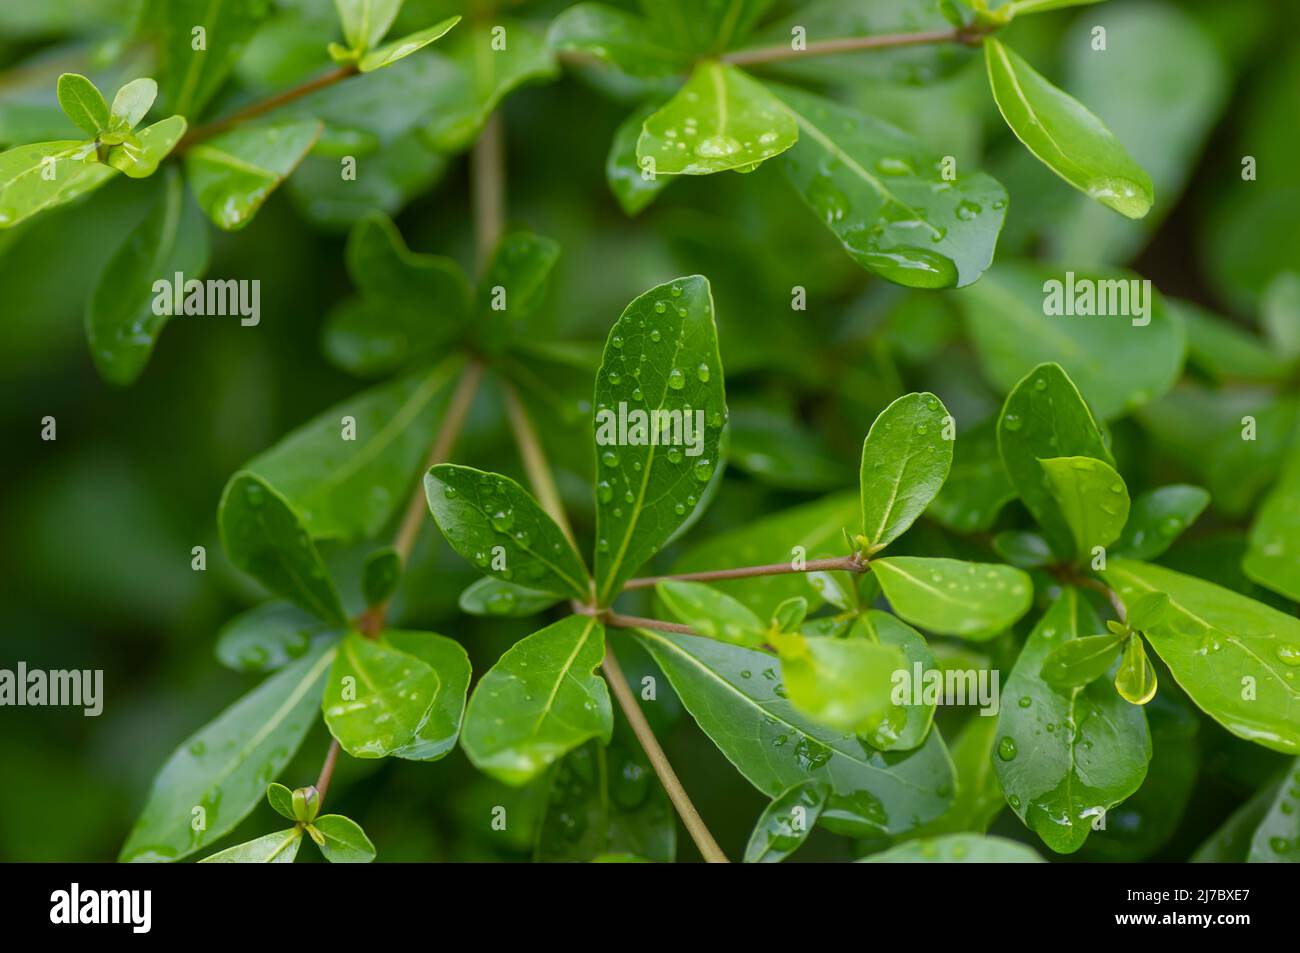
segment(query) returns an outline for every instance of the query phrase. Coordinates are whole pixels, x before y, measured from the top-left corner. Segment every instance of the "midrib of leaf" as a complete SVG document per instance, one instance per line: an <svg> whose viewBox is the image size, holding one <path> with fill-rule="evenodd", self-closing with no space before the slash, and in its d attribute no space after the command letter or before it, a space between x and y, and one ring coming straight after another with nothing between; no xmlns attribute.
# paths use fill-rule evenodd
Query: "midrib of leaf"
<svg viewBox="0 0 1300 953"><path fill-rule="evenodd" d="M718 123L717 129L719 137L725 135L728 122L728 111L726 101L726 87L724 69L721 65L716 63L711 65L711 78L717 103L716 108Z"/></svg>
<svg viewBox="0 0 1300 953"><path fill-rule="evenodd" d="M802 737L824 745L842 757L874 773L887 775L905 786L920 790L918 786L898 775L892 775L863 760L850 751L846 751L811 735L805 730L789 722L756 702L691 654L651 630L637 629L638 634L644 638L648 638L664 646L692 664L707 676L741 699L748 706L762 713L763 717L788 728Z"/></svg>
<svg viewBox="0 0 1300 953"><path fill-rule="evenodd" d="M34 164L20 171L7 181L0 184L0 188L7 188L19 182L26 177L39 173L45 159L52 157L59 160L72 156L82 144L78 142L66 149L55 153L39 156ZM71 175L59 185L67 185L80 177L76 175ZM61 189L55 189L54 195L61 194Z"/></svg>
<svg viewBox="0 0 1300 953"><path fill-rule="evenodd" d="M1086 182L1093 177L1076 163L1057 141L1035 111L1021 85L1004 47L997 43L993 49L1005 67L1007 76L1018 98L1023 105L1032 123L1040 129L1044 136L1053 147L1063 164L1067 164L1074 170L1074 174Z"/></svg>
<svg viewBox="0 0 1300 953"><path fill-rule="evenodd" d="M868 537L874 547L889 523L907 465L914 456L912 450L915 440L914 432L909 432L906 437L906 444L907 450L899 467L898 478L891 483L891 490L889 500L876 531L874 535Z"/></svg>
<svg viewBox="0 0 1300 953"><path fill-rule="evenodd" d="M280 843L272 852L268 857L267 862L271 862L288 848L292 844L296 843L301 835L296 827L284 832L285 835Z"/></svg>
<svg viewBox="0 0 1300 953"><path fill-rule="evenodd" d="M281 178L278 173L264 167L258 166L228 152L206 144L201 144L193 147L189 153L192 160L205 160L227 166L238 171L244 172L258 177L277 181Z"/></svg>
<svg viewBox="0 0 1300 953"><path fill-rule="evenodd" d="M641 482L626 532L608 572L603 589L598 601L602 604L613 595L607 589L616 578L641 517L645 495L653 466L655 446L651 445L648 449ZM668 375L664 375L663 392L655 408L656 411L662 410L669 396ZM670 368L675 367L684 343L684 333L675 344L671 361L669 363Z"/></svg>
<svg viewBox="0 0 1300 953"><path fill-rule="evenodd" d="M542 723L550 712L561 685L570 674L570 670L577 656L586 642L597 620L589 617L585 623L583 631L577 640L573 649L561 669L535 722L530 735L536 736L541 727Z"/></svg>
<svg viewBox="0 0 1300 953"><path fill-rule="evenodd" d="M959 607L966 606L970 603L957 600L947 594L942 590L938 589L914 576L902 569L895 563L891 562L886 564L890 570L912 581L925 590L932 593L940 599Z"/></svg>
<svg viewBox="0 0 1300 953"><path fill-rule="evenodd" d="M305 674L279 707L259 730L240 748L231 757L208 785L205 792L218 787L243 760L254 750L283 722L287 715L333 660L336 652L335 648L331 646L322 656Z"/></svg>
<svg viewBox="0 0 1300 953"><path fill-rule="evenodd" d="M935 237L939 235L938 229L922 217L917 209L903 201L885 186L877 177L873 175L829 137L805 115L782 98L781 102L794 117L798 125L848 168L862 179L887 202L891 202L906 210L926 227Z"/></svg>

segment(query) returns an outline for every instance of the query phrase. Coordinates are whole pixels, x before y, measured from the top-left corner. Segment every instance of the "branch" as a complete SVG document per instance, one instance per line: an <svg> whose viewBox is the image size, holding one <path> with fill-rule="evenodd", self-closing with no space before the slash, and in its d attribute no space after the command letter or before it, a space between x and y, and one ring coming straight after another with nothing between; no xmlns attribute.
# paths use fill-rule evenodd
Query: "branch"
<svg viewBox="0 0 1300 953"><path fill-rule="evenodd" d="M339 742L332 738L325 761L315 786L318 792L320 805L323 805L335 768L340 748Z"/></svg>
<svg viewBox="0 0 1300 953"><path fill-rule="evenodd" d="M689 626L646 617L630 616L612 612L608 610L598 616L608 625L627 629L645 628L690 635L700 635Z"/></svg>
<svg viewBox="0 0 1300 953"><path fill-rule="evenodd" d="M706 861L710 863L729 863L728 859L713 837L687 794L647 721L621 669L611 646L607 645L602 669L626 718L642 746L657 775L695 844Z"/></svg>
<svg viewBox="0 0 1300 953"><path fill-rule="evenodd" d="M475 232L476 268L480 277L486 272L504 228L505 204L505 177L504 128L499 112L494 111L487 121L473 148L471 159L471 178Z"/></svg>
<svg viewBox="0 0 1300 953"><path fill-rule="evenodd" d="M809 43L801 50L786 44L738 50L722 54L719 60L736 65L756 65L808 56L814 56L931 44L952 43L975 45L990 31L989 27L970 25L964 27L932 31L839 38Z"/></svg>
<svg viewBox="0 0 1300 953"><path fill-rule="evenodd" d="M1090 589L1101 594L1107 599L1116 615L1119 622L1127 625L1127 611L1118 593L1103 583L1091 577L1077 575L1068 580L1073 583Z"/></svg>
<svg viewBox="0 0 1300 953"><path fill-rule="evenodd" d="M808 573L822 571L844 571L860 573L869 571L869 564L852 556L809 560L805 562L802 568L794 568L790 563L782 563L718 570L635 578L624 584L624 591L654 587L660 581L710 581L798 573Z"/></svg>
<svg viewBox="0 0 1300 953"><path fill-rule="evenodd" d="M512 383L502 377L501 382L507 412L526 473L542 508L556 523L576 549L577 544L549 465L535 429Z"/></svg>
<svg viewBox="0 0 1300 953"><path fill-rule="evenodd" d="M193 128L184 136L174 151L180 155L196 144L228 129L258 117L359 73L355 64L349 64L315 78L295 87L255 103L224 118L209 124Z"/></svg>

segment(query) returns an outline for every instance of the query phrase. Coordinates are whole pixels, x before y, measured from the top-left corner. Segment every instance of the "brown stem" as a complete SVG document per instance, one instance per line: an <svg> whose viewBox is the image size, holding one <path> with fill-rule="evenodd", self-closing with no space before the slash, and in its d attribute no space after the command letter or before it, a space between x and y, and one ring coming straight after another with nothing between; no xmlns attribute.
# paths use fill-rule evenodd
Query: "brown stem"
<svg viewBox="0 0 1300 953"><path fill-rule="evenodd" d="M471 177L475 230L476 265L480 277L486 272L504 228L505 204L505 177L504 128L499 112L492 112L473 148L471 160Z"/></svg>
<svg viewBox="0 0 1300 953"><path fill-rule="evenodd" d="M1069 581L1073 583L1093 590L1104 596L1109 602L1115 612L1119 622L1127 624L1127 614L1126 609L1118 593L1103 583L1091 577L1077 575L1071 577Z"/></svg>
<svg viewBox="0 0 1300 953"><path fill-rule="evenodd" d="M604 622L611 626L623 628L645 628L690 635L700 635L689 626L646 617L631 616L617 613L607 610L600 615Z"/></svg>
<svg viewBox="0 0 1300 953"><path fill-rule="evenodd" d="M851 556L807 560L802 568L794 568L790 563L782 563L718 570L635 578L625 583L624 590L650 588L662 581L708 581L755 577L760 576L823 571L844 571L861 573L869 570L869 564Z"/></svg>
<svg viewBox="0 0 1300 953"><path fill-rule="evenodd" d="M837 38L809 43L802 49L795 49L789 44L738 50L722 54L719 60L736 65L755 65L808 56L829 55L840 53L953 42L969 45L976 43L988 32L988 27L972 26L943 30Z"/></svg>
<svg viewBox="0 0 1300 953"><path fill-rule="evenodd" d="M687 794L647 721L622 671L611 646L607 646L606 653L602 668L620 706L693 841L706 861L712 863L729 863L728 859L713 837Z"/></svg>
<svg viewBox="0 0 1300 953"><path fill-rule="evenodd" d="M335 768L340 748L338 741L332 738L328 752L316 785L319 797L319 803L323 805Z"/></svg>
<svg viewBox="0 0 1300 953"><path fill-rule="evenodd" d="M255 103L224 118L192 129L182 139L174 151L179 154L196 144L235 126L256 118L322 89L355 75L359 72L356 65L350 64L324 74L295 87Z"/></svg>
<svg viewBox="0 0 1300 953"><path fill-rule="evenodd" d="M525 470L542 508L556 523L575 548L577 544L549 465L535 429L514 387L508 380L502 379L501 384L507 412Z"/></svg>

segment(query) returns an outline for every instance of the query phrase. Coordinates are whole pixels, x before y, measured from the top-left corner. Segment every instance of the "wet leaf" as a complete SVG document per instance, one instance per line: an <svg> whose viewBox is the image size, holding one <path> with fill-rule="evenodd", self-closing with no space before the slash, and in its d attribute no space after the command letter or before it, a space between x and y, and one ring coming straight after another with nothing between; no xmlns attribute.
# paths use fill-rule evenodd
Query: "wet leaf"
<svg viewBox="0 0 1300 953"><path fill-rule="evenodd" d="M907 622L932 632L978 640L991 638L1009 627L1028 611L1033 598L1033 586L1027 574L1010 566L968 562L953 559L899 556L872 560L870 565L894 611Z"/></svg>
<svg viewBox="0 0 1300 953"><path fill-rule="evenodd" d="M744 856L745 863L775 863L783 861L802 845L819 817L826 801L826 791L813 779L796 784L773 799L760 816L749 839Z"/></svg>
<svg viewBox="0 0 1300 953"><path fill-rule="evenodd" d="M1129 516L1130 500L1124 481L1110 465L1101 460L1085 456L1042 458L1040 464L1046 475L1048 488L1075 540L1075 557L1086 560L1099 548L1103 550L1119 537Z"/></svg>
<svg viewBox="0 0 1300 953"><path fill-rule="evenodd" d="M202 859L199 863L293 863L301 844L302 834L301 828L295 827L261 837L226 849Z"/></svg>
<svg viewBox="0 0 1300 953"><path fill-rule="evenodd" d="M945 429L951 420L945 407L934 394L908 394L894 401L876 418L864 442L860 471L863 526L870 554L882 549L908 529L936 496L948 475L953 457L953 440L945 438Z"/></svg>
<svg viewBox="0 0 1300 953"><path fill-rule="evenodd" d="M264 123L239 127L200 142L189 149L185 157L186 173L198 202L211 220L220 228L231 231L245 227L272 193L294 170L314 145L323 127L319 121L302 120Z"/></svg>

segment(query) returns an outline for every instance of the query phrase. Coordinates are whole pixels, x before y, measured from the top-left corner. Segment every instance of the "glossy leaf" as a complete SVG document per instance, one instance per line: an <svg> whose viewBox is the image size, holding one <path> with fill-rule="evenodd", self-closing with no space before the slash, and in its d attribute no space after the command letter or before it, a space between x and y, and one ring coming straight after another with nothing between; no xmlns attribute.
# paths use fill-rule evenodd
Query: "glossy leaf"
<svg viewBox="0 0 1300 953"><path fill-rule="evenodd" d="M1088 558L1098 548L1103 549L1119 537L1129 516L1130 502L1127 487L1113 467L1101 460L1086 456L1040 458L1040 464L1046 475L1048 488L1074 538L1076 557Z"/></svg>
<svg viewBox="0 0 1300 953"><path fill-rule="evenodd" d="M691 516L720 462L719 445L727 413L710 285L704 277L692 276L654 287L630 303L609 334L595 386L596 526L595 573L598 605L609 605L623 585ZM670 424L666 434L656 420ZM626 410L627 427L621 425Z"/></svg>
<svg viewBox="0 0 1300 953"><path fill-rule="evenodd" d="M959 532L975 532L989 529L1004 505L1015 498L1015 492L1007 478L997 446L996 419L983 421L966 431L959 431L954 445L952 462L947 479L928 507L927 514L946 528Z"/></svg>
<svg viewBox="0 0 1300 953"><path fill-rule="evenodd" d="M882 549L908 529L935 497L947 477L953 458L953 440L945 438L944 431L950 420L947 410L934 394L908 394L894 401L876 418L864 442L860 471L863 526L870 554Z"/></svg>
<svg viewBox="0 0 1300 953"><path fill-rule="evenodd" d="M942 558L900 557L873 559L870 565L894 611L906 621L920 628L937 633L979 640L993 637L1011 625L1027 612L1032 601L1033 585L1025 573L1012 567Z"/></svg>
<svg viewBox="0 0 1300 953"><path fill-rule="evenodd" d="M480 680L469 702L462 733L462 746L475 766L511 786L527 783L570 750L595 737L608 742L612 729L612 714L607 685L594 671L604 658L604 627L594 619L574 614L522 640L506 652Z"/></svg>
<svg viewBox="0 0 1300 953"><path fill-rule="evenodd" d="M957 774L957 790L952 804L945 814L918 830L916 835L925 837L964 832L983 834L1006 805L994 768L993 749L996 743L997 718L976 713L969 718L951 745L951 755Z"/></svg>
<svg viewBox="0 0 1300 953"><path fill-rule="evenodd" d="M108 165L133 178L145 178L154 174L160 164L180 141L187 130L187 121L181 115L174 115L149 126L120 144L109 149L106 160Z"/></svg>
<svg viewBox="0 0 1300 953"><path fill-rule="evenodd" d="M562 530L542 509L529 493L509 478L461 466L440 463L425 476L425 494L436 523L454 550L481 570L526 588L581 600L589 598L588 572Z"/></svg>
<svg viewBox="0 0 1300 953"><path fill-rule="evenodd" d="M863 736L872 735L895 710L892 698L895 672L907 670L906 658L898 648L867 639L793 635L780 637L775 643L779 653L781 675L792 706L814 721L837 730Z"/></svg>
<svg viewBox="0 0 1300 953"><path fill-rule="evenodd" d="M1044 12L1065 7L1086 5L1102 2L1102 0L974 0L973 6L978 12L991 14L993 22L1006 23L1018 16Z"/></svg>
<svg viewBox="0 0 1300 953"><path fill-rule="evenodd" d="M701 53L717 52L728 49L745 36L773 4L773 0L640 0L639 4L649 22L652 32L680 50Z"/></svg>
<svg viewBox="0 0 1300 953"><path fill-rule="evenodd" d="M153 106L158 94L157 82L149 78L140 78L124 84L115 95L111 108L110 123L115 130L130 130L135 128Z"/></svg>
<svg viewBox="0 0 1300 953"><path fill-rule="evenodd" d="M90 79L82 75L74 73L64 73L58 78L57 93L59 104L66 116L76 125L93 138L110 124L110 109L103 95Z"/></svg>
<svg viewBox="0 0 1300 953"><path fill-rule="evenodd" d="M169 169L160 196L145 220L134 230L107 263L88 302L85 321L90 351L100 375L113 384L125 385L133 383L143 371L156 342L173 309L172 276L179 273L187 280L202 278L211 258L207 231L200 212L186 194L180 173ZM161 293L154 287L160 280L164 284Z"/></svg>
<svg viewBox="0 0 1300 953"><path fill-rule="evenodd" d="M282 495L258 475L245 471L235 475L227 485L218 510L218 521L224 548L235 566L258 580L270 591L287 599L331 625L346 625L346 618L332 581L302 521Z"/></svg>
<svg viewBox="0 0 1300 953"><path fill-rule="evenodd" d="M856 492L837 495L764 516L717 535L692 549L674 565L673 571L681 573L787 562L801 555L806 559L846 555L845 531L851 532L861 519L860 497ZM780 603L790 598L810 595L808 581L792 573L716 582L716 588L750 607L761 619L769 617Z"/></svg>
<svg viewBox="0 0 1300 953"><path fill-rule="evenodd" d="M853 261L888 280L917 288L961 287L976 281L991 264L1007 203L1006 190L992 178L980 172L945 178L942 157L897 128L827 100L789 87L776 87L774 91L797 120L800 141L781 158L783 172L819 220L836 235Z"/></svg>
<svg viewBox="0 0 1300 953"><path fill-rule="evenodd" d="M0 153L0 228L10 228L43 210L69 202L105 184L115 174L112 168L84 158L88 144L78 141L57 141L21 146Z"/></svg>
<svg viewBox="0 0 1300 953"><path fill-rule="evenodd" d="M749 839L744 856L745 863L775 863L783 861L802 845L819 817L827 799L827 792L817 781L809 780L796 784L773 799L760 816Z"/></svg>
<svg viewBox="0 0 1300 953"><path fill-rule="evenodd" d="M341 21L344 37L352 50L369 50L379 43L388 32L401 9L404 0L334 0Z"/></svg>
<svg viewBox="0 0 1300 953"><path fill-rule="evenodd" d="M788 701L771 655L711 640L672 633L638 630L639 636L703 730L753 786L773 799L797 784L810 779L823 784L829 793L821 823L832 830L857 836L903 833L942 814L951 800L953 780L951 763L937 731L932 731L922 746L910 752L877 752L853 735L840 733L816 724L796 711Z"/></svg>
<svg viewBox="0 0 1300 953"><path fill-rule="evenodd" d="M1253 863L1300 863L1300 762L1293 762L1277 790L1276 796L1252 836L1246 861Z"/></svg>
<svg viewBox="0 0 1300 953"><path fill-rule="evenodd" d="M1144 636L1194 703L1235 735L1284 753L1300 754L1300 690L1295 683L1294 672L1300 661L1300 622L1292 616L1214 584L1155 565L1123 559L1113 559L1103 575L1128 606L1151 591L1167 593L1170 602L1157 624L1143 627Z"/></svg>
<svg viewBox="0 0 1300 953"><path fill-rule="evenodd" d="M432 26L400 38L371 51L362 56L358 64L359 72L368 73L386 67L426 47L448 33L460 20L461 16L451 16Z"/></svg>
<svg viewBox="0 0 1300 953"><path fill-rule="evenodd" d="M185 153L186 172L196 197L209 218L219 227L229 232L246 226L271 194L298 165L311 149L323 128L320 122L301 120L241 126L196 144Z"/></svg>
<svg viewBox="0 0 1300 953"><path fill-rule="evenodd" d="M1042 661L1040 672L1041 678L1055 689L1068 689L1084 686L1106 674L1114 665L1121 652L1125 638L1121 635L1109 633L1076 637L1063 642L1050 651Z"/></svg>
<svg viewBox="0 0 1300 953"><path fill-rule="evenodd" d="M421 463L428 451L429 434L434 432L463 361L455 357L346 399L282 438L278 443L248 463L245 468L268 481L293 504L313 538L368 538L377 535L400 506L404 506L417 482ZM355 440L341 440L344 417L356 422Z"/></svg>
<svg viewBox="0 0 1300 953"><path fill-rule="evenodd" d="M288 602L273 600L242 613L225 624L217 634L216 654L219 661L228 668L238 671L264 673L277 670L306 653L315 641L342 635L343 629L325 622Z"/></svg>
<svg viewBox="0 0 1300 953"><path fill-rule="evenodd" d="M1269 812L1278 795L1280 787L1279 782L1262 787L1244 804L1232 813L1228 818L1192 855L1190 863L1237 863L1246 862L1254 832Z"/></svg>
<svg viewBox="0 0 1300 953"><path fill-rule="evenodd" d="M997 264L981 281L958 298L984 374L999 391L1008 392L1035 366L1048 361L1060 364L1101 420L1109 420L1137 409L1168 392L1178 379L1183 363L1186 338L1179 318L1165 306L1161 295L1132 273L1114 269L1095 272L1065 272L1053 267L1017 264Z"/></svg>
<svg viewBox="0 0 1300 953"><path fill-rule="evenodd" d="M200 863L293 863L302 841L302 829L295 827L257 838L251 841L228 848L201 860Z"/></svg>
<svg viewBox="0 0 1300 953"><path fill-rule="evenodd" d="M1248 551L1242 561L1242 569L1249 578L1261 585L1292 599L1300 599L1300 450L1290 449L1282 473L1258 509L1251 526Z"/></svg>
<svg viewBox="0 0 1300 953"><path fill-rule="evenodd" d="M645 120L656 112L660 105L652 102L638 107L620 123L614 134L606 162L606 181L626 215L633 216L644 210L673 179L669 176L661 177L643 169L638 159L636 146Z"/></svg>
<svg viewBox="0 0 1300 953"><path fill-rule="evenodd" d="M180 744L157 775L147 803L121 851L122 861L176 861L214 842L233 829L263 798L268 778L277 777L291 759L318 715L320 696L334 651L321 649L291 663L227 709L213 721ZM201 815L206 827L196 830L191 823Z"/></svg>
<svg viewBox="0 0 1300 953"><path fill-rule="evenodd" d="M359 825L350 819L341 815L331 814L318 817L311 826L323 837L323 842L318 844L322 854L330 863L369 863L375 859L376 853L374 846Z"/></svg>
<svg viewBox="0 0 1300 953"><path fill-rule="evenodd" d="M560 255L560 247L554 240L525 231L516 231L503 236L497 247L480 284L479 307L484 319L476 330L476 338L487 350L500 352L520 330L521 325L540 305L546 291L551 273Z"/></svg>
<svg viewBox="0 0 1300 953"><path fill-rule="evenodd" d="M745 171L793 146L800 135L793 116L769 90L733 66L706 60L697 65L688 81L669 102L645 120L637 145L638 166L646 169L648 159L654 175L704 175L730 170Z"/></svg>
<svg viewBox="0 0 1300 953"><path fill-rule="evenodd" d="M364 562L362 572L362 589L367 606L378 606L387 602L393 595L401 581L402 559L399 553L390 546L370 554Z"/></svg>
<svg viewBox="0 0 1300 953"><path fill-rule="evenodd" d="M910 841L883 852L864 858L863 863L1040 863L1044 860L1029 847L1009 839L971 834L953 834L937 838Z"/></svg>
<svg viewBox="0 0 1300 953"><path fill-rule="evenodd" d="M986 37L984 43L989 79L997 106L1013 132L1039 160L1072 186L1130 219L1141 218L1149 211L1155 196L1149 176L1129 155L1107 127L1083 105L1047 81L1022 58L994 37Z"/></svg>
<svg viewBox="0 0 1300 953"><path fill-rule="evenodd" d="M425 720L441 685L438 673L428 665L412 656L354 633L347 636L339 645L322 704L325 721L344 750L357 759L386 757L411 744Z"/></svg>
<svg viewBox="0 0 1300 953"><path fill-rule="evenodd" d="M1181 484L1175 484L1148 490L1134 499L1124 531L1116 544L1109 550L1113 554L1140 560L1152 560L1165 552L1178 536L1198 518L1210 501L1210 494L1200 487Z"/></svg>
<svg viewBox="0 0 1300 953"><path fill-rule="evenodd" d="M271 5L264 0L223 0L219 4L207 0L150 0L140 22L147 24L149 33L157 39L158 80L164 108L191 118L197 118L228 77L248 42L270 13ZM195 49L199 38L194 31L199 27L203 29L201 49Z"/></svg>
<svg viewBox="0 0 1300 953"><path fill-rule="evenodd" d="M680 49L666 43L650 29L644 20L632 13L600 3L579 3L566 9L552 21L548 34L548 45L558 53L586 56L604 63L630 76L646 78L661 78L687 73L691 59Z"/></svg>
<svg viewBox="0 0 1300 953"><path fill-rule="evenodd" d="M1077 851L1108 810L1137 790L1146 776L1152 748L1143 710L1122 700L1105 678L1068 689L1055 689L1043 679L1043 668L1048 657L1069 640L1094 634L1102 627L1098 617L1077 589L1067 588L1040 620L1026 642L1002 692L1004 701L998 717L998 737L993 763L1009 805L1049 848L1061 854Z"/></svg>
<svg viewBox="0 0 1300 953"><path fill-rule="evenodd" d="M471 673L470 661L463 647L455 640L429 632L388 629L381 634L381 644L423 662L437 673L439 681L437 693L411 740L393 751L394 757L416 761L435 761L449 753L457 741L463 719Z"/></svg>
<svg viewBox="0 0 1300 953"><path fill-rule="evenodd" d="M666 581L656 584L656 594L674 616L703 636L751 648L761 646L766 638L766 626L748 607L707 584L684 581Z"/></svg>
<svg viewBox="0 0 1300 953"><path fill-rule="evenodd" d="M561 601L562 597L525 588L498 578L487 576L477 580L461 593L458 602L460 609L470 615L489 616L524 617L537 614Z"/></svg>
<svg viewBox="0 0 1300 953"><path fill-rule="evenodd" d="M294 821L299 820L294 809L293 793L287 786L273 782L268 786L267 793L268 804L280 814L286 818Z"/></svg>
<svg viewBox="0 0 1300 953"><path fill-rule="evenodd" d="M880 610L872 609L863 614L861 622L849 631L850 638L872 638L887 647L895 647L902 652L905 669L892 671L891 709L887 715L865 738L872 746L881 750L910 750L919 746L927 736L934 717L936 705L923 699L916 703L914 694L902 690L901 685L912 686L919 672L921 680L927 678L930 671L939 671L939 663L923 637L896 617ZM900 670L906 672L907 680L899 683ZM904 704L898 704L900 694L904 699Z"/></svg>
<svg viewBox="0 0 1300 953"><path fill-rule="evenodd" d="M1040 460L1063 456L1092 457L1108 464L1113 461L1089 409L1072 382L1059 365L1045 364L1033 369L1008 395L998 422L998 445L1007 475L1020 498L1042 528L1053 550L1061 557L1068 558L1077 550L1074 534L1053 494Z"/></svg>

